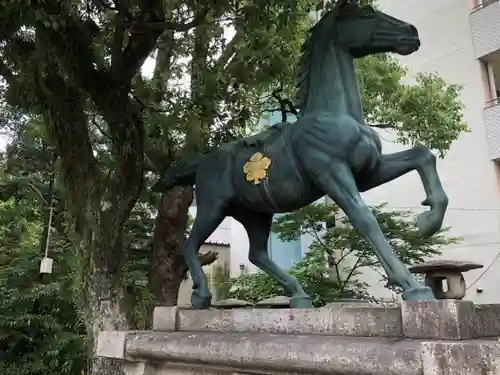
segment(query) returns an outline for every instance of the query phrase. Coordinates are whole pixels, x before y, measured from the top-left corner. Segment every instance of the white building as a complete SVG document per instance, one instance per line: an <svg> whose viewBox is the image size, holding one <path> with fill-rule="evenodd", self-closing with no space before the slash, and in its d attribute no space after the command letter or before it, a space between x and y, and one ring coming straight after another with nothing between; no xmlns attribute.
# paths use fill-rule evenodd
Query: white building
<svg viewBox="0 0 500 375"><path fill-rule="evenodd" d="M499 302L500 294L496 289L500 283L500 215L500 194L498 182L500 151L500 105L498 98L500 87L500 4L498 0L478 4L473 0L445 0L433 1L411 0L378 0L380 7L393 16L414 24L419 30L422 45L419 51L400 60L413 72L436 72L448 82L463 85L461 100L465 106L464 116L471 129L470 133L462 135L453 145L451 150L444 160L438 160L439 173L451 202L444 223L452 228L451 235L463 237L461 244L452 246L445 250L442 257L447 259L468 260L484 264L485 268L468 272L464 275L469 288L466 298L481 303ZM418 174L415 172L365 194L368 203L387 201L390 207L401 208L418 208L425 195ZM379 276L366 274L366 278L372 286L372 292L377 295L389 295L378 280ZM384 152L400 151L402 147L385 141ZM385 139L391 135L384 134Z"/></svg>

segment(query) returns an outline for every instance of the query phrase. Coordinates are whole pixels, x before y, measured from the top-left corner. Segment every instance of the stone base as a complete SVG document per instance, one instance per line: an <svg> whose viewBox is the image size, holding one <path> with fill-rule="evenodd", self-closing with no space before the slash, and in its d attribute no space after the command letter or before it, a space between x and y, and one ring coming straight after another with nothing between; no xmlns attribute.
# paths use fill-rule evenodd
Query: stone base
<svg viewBox="0 0 500 375"><path fill-rule="evenodd" d="M98 344L98 355L123 359L126 375L228 374L344 374L387 375L500 375L500 325L500 305L474 306L470 301L404 301L401 307L349 306L315 309L246 309L224 310L185 310L174 307L158 307L155 312L154 332L101 332Z"/></svg>

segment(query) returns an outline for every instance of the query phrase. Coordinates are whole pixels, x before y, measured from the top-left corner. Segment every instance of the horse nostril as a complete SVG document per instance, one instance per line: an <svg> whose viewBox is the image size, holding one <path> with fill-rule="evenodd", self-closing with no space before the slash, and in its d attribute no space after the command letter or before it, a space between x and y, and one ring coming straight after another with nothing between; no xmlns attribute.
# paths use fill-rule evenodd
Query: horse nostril
<svg viewBox="0 0 500 375"><path fill-rule="evenodd" d="M416 27L412 25L409 25L409 29L410 33L416 35L414 36L418 36L418 31Z"/></svg>

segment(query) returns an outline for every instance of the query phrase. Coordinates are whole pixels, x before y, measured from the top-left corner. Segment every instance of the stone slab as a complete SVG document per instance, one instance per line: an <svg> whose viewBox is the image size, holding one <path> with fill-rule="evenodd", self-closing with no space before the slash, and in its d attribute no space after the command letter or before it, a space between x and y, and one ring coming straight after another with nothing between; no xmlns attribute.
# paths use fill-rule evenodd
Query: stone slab
<svg viewBox="0 0 500 375"><path fill-rule="evenodd" d="M401 305L402 321L402 329L404 337L426 339L443 339L456 340L473 339L478 337L478 322L476 319L474 305L471 301L448 300L436 300L432 301L402 301Z"/></svg>
<svg viewBox="0 0 500 375"><path fill-rule="evenodd" d="M97 356L122 359L124 374L129 375L192 375L196 374L215 375L260 374L273 375L305 375L328 374L379 375L500 375L500 342L488 340L447 341L373 337L359 337L257 333L181 332L134 331L125 332L104 331L100 333L97 345Z"/></svg>
<svg viewBox="0 0 500 375"><path fill-rule="evenodd" d="M123 331L100 331L98 336L96 352L96 355L100 357L110 358L125 359L125 344L127 336L131 334L131 332Z"/></svg>
<svg viewBox="0 0 500 375"><path fill-rule="evenodd" d="M140 361L146 360L156 363L168 363L205 365L209 367L229 367L238 372L253 373L260 372L268 374L275 372L309 374L346 374L369 375L422 375L422 366L419 347L421 341L386 338L335 337L320 335L286 335L263 333L169 332L145 332L128 336L126 343L126 355L133 360Z"/></svg>
<svg viewBox="0 0 500 375"><path fill-rule="evenodd" d="M212 303L212 307L215 308L223 309L238 308L244 308L252 306L254 306L253 304L247 301L238 299L230 298L228 298L228 299L216 301L217 302Z"/></svg>
<svg viewBox="0 0 500 375"><path fill-rule="evenodd" d="M351 299L353 300L345 300L334 302L327 303L324 307L329 308L333 308L352 307L368 307L376 304L369 302L371 301L363 300L357 300Z"/></svg>
<svg viewBox="0 0 500 375"><path fill-rule="evenodd" d="M158 375L158 368L156 365L144 362L125 362L122 367L124 375Z"/></svg>
<svg viewBox="0 0 500 375"><path fill-rule="evenodd" d="M328 335L398 337L402 336L401 314L399 308L375 307L366 307L346 307L311 309L244 309L222 310L178 310L177 330L195 332L240 332L296 334L323 334Z"/></svg>
<svg viewBox="0 0 500 375"><path fill-rule="evenodd" d="M223 369L208 368L205 366L201 367L191 366L181 366L174 364L166 364L159 367L156 375L241 375L249 375L248 373L244 374L239 372L236 372L230 369L227 370Z"/></svg>
<svg viewBox="0 0 500 375"><path fill-rule="evenodd" d="M255 306L259 308L289 308L290 306L290 301L291 301L290 297L284 296L275 296L277 297L273 297L265 299L256 303Z"/></svg>
<svg viewBox="0 0 500 375"><path fill-rule="evenodd" d="M153 330L170 331L176 331L177 329L178 316L179 306L158 306L154 308L153 317Z"/></svg>
<svg viewBox="0 0 500 375"><path fill-rule="evenodd" d="M483 338L490 337L496 338L500 337L500 304L483 304L475 306L476 318L476 323L478 330L478 336Z"/></svg>
<svg viewBox="0 0 500 375"><path fill-rule="evenodd" d="M415 273L426 273L443 271L444 272L448 271L465 272L475 269L483 268L484 265L473 262L465 261L451 260L435 259L437 260L432 260L413 265L408 268L410 272Z"/></svg>
<svg viewBox="0 0 500 375"><path fill-rule="evenodd" d="M456 342L437 341L431 342L421 342L421 350L423 375L500 375L500 344L491 341L481 340L470 340L472 341Z"/></svg>

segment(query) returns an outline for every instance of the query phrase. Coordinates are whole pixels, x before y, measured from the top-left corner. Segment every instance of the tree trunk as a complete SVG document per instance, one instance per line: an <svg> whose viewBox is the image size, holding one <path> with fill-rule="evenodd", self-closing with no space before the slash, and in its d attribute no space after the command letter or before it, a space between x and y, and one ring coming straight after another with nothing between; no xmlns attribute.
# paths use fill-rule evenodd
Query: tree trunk
<svg viewBox="0 0 500 375"><path fill-rule="evenodd" d="M93 46L82 25L70 16L65 18L69 21L57 31L40 23L36 28L36 53L41 102L46 104L44 110L52 141L55 145L61 161L62 181L66 188L68 206L74 226L73 231L74 241L79 257L81 292L77 293L89 336L89 353L92 360L89 374L116 375L122 372L118 363L105 359L95 358L95 340L100 330L128 329L127 308L124 297L121 270L128 253L122 243L122 231L143 187L144 157L144 126L139 107L129 98L132 80L149 54L154 49L161 30L156 30L143 34L130 35L128 44L123 48L123 30L116 32L117 48L112 50L112 65L109 70L88 58L93 55ZM95 108L107 125L107 134L111 142L110 152L113 157L114 165L111 170L101 168L94 155L89 134L87 114L88 98L95 104ZM139 18L146 22L164 21L163 2L155 1L142 9Z"/></svg>
<svg viewBox="0 0 500 375"><path fill-rule="evenodd" d="M122 227L109 227L103 218L98 199L90 199L83 215L86 219L86 225L81 234L76 236L74 243L77 250L77 263L75 281L79 288L75 295L80 313L87 329L89 362L87 371L88 375L123 375L122 362L112 359L96 357L97 339L100 331L107 330L128 330L132 328L130 324L130 306L126 304L121 267L125 258L116 255L116 250L121 244L115 244L115 251L109 251L110 244L109 240L115 238Z"/></svg>
<svg viewBox="0 0 500 375"><path fill-rule="evenodd" d="M181 252L185 239L185 233L188 217L188 210L193 198L192 187L174 187L174 188L162 194L155 223L155 231L153 237L153 250L149 273L150 283L150 287L155 299L155 305L173 306L177 304L179 287L185 276L186 272L186 267Z"/></svg>
<svg viewBox="0 0 500 375"><path fill-rule="evenodd" d="M94 269L92 274L89 279L89 285L88 292L90 296L90 300L87 307L90 318L88 328L91 333L91 341L89 349L92 354L90 357L89 375L123 375L122 360L97 357L96 352L97 346L95 341L100 331L105 330L129 330L128 315L124 301L122 290L110 276L98 269Z"/></svg>

